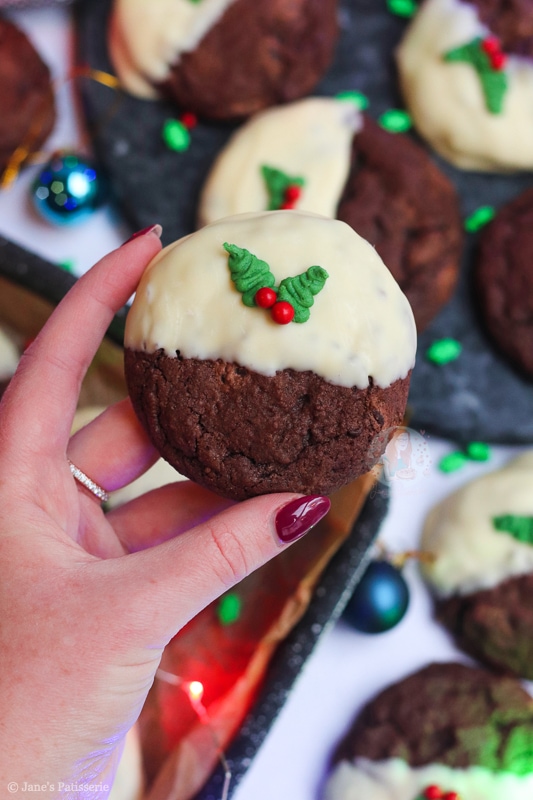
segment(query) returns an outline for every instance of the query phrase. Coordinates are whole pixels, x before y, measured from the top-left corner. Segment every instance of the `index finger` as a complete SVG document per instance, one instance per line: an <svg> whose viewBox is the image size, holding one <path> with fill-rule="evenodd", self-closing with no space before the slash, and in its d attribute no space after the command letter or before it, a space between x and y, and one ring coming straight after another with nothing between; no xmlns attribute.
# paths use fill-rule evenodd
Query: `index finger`
<svg viewBox="0 0 533 800"><path fill-rule="evenodd" d="M3 398L3 427L9 426L10 439L8 443L18 450L25 442L38 443L40 455L56 453L58 448L66 450L80 389L80 385L114 315L127 301L136 288L147 265L160 249L161 226L153 226L146 234L134 239L106 256L76 282L51 315L36 338L23 354L20 364Z"/></svg>

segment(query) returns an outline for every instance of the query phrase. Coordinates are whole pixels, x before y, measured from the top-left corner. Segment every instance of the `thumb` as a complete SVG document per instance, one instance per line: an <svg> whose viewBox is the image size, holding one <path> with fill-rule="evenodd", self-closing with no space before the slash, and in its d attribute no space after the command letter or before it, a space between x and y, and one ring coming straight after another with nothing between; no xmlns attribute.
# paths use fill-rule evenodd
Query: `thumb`
<svg viewBox="0 0 533 800"><path fill-rule="evenodd" d="M122 561L119 577L113 577L115 591L123 585L128 601L127 614L131 625L153 645L163 646L193 617L212 601L276 555L285 547L303 536L326 515L330 508L330 499L319 495L302 496L291 494L275 494L257 497L232 506L175 538L160 545L112 561L117 568Z"/></svg>

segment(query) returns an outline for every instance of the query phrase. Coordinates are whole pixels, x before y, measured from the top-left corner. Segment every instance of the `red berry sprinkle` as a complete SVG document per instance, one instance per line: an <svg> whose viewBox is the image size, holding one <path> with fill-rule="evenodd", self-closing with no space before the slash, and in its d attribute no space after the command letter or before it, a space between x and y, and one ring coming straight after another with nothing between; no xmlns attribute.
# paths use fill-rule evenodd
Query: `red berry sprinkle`
<svg viewBox="0 0 533 800"><path fill-rule="evenodd" d="M439 786L435 785L431 785L426 787L423 793L423 797L427 800L442 800L444 794L442 790Z"/></svg>
<svg viewBox="0 0 533 800"><path fill-rule="evenodd" d="M498 51L490 54L490 59L491 65L494 70L502 70L506 63L507 57L502 51Z"/></svg>
<svg viewBox="0 0 533 800"><path fill-rule="evenodd" d="M293 306L288 301L277 301L272 307L271 313L274 321L279 324L288 324L293 320L295 313Z"/></svg>
<svg viewBox="0 0 533 800"><path fill-rule="evenodd" d="M500 51L500 47L499 40L494 36L489 36L484 39L481 44L483 51L489 55Z"/></svg>
<svg viewBox="0 0 533 800"><path fill-rule="evenodd" d="M458 793L454 791L449 791L451 792L446 792L443 796L443 800L460 800L459 795Z"/></svg>
<svg viewBox="0 0 533 800"><path fill-rule="evenodd" d="M273 289L269 287L262 287L256 292L255 297L255 302L257 306L267 309L272 307L276 301L277 295Z"/></svg>
<svg viewBox="0 0 533 800"><path fill-rule="evenodd" d="M507 58L501 49L500 40L494 36L489 36L482 40L481 45L482 50L486 53L489 58L492 69L497 70L502 70L506 63Z"/></svg>
<svg viewBox="0 0 533 800"><path fill-rule="evenodd" d="M301 196L301 187L295 184L290 184L286 189L284 194L285 202L292 203L294 204Z"/></svg>
<svg viewBox="0 0 533 800"><path fill-rule="evenodd" d="M197 123L197 116L192 112L185 112L180 116L180 120L184 126L188 129L195 127Z"/></svg>

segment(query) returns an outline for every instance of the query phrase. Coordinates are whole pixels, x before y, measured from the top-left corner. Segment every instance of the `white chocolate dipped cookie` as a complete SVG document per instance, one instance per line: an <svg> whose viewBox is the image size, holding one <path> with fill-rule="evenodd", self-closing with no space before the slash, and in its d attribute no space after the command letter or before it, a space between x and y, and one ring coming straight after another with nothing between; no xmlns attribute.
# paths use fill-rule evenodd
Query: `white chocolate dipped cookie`
<svg viewBox="0 0 533 800"><path fill-rule="evenodd" d="M331 61L337 38L337 0L297 0L288 8L285 0L205 0L199 3L194 0L114 0L108 31L108 49L111 62L124 90L141 98L150 99L163 96L173 100L183 109L209 119L228 119L247 116L268 106L293 100L308 93L323 75Z"/></svg>
<svg viewBox="0 0 533 800"><path fill-rule="evenodd" d="M393 428L401 422L416 349L416 332L410 305L372 246L341 221L293 211L274 211L257 214L243 214L217 221L165 248L146 270L128 316L125 335L127 384L137 413L162 455L186 476L236 499L288 486L343 485L382 454L375 442L383 436L383 448Z"/></svg>
<svg viewBox="0 0 533 800"><path fill-rule="evenodd" d="M419 332L424 329L451 297L457 281L463 238L462 223L457 192L424 149L408 136L387 131L359 111L349 93L335 97L311 97L257 114L235 132L215 161L204 185L199 204L198 221L200 226L232 214L286 208L323 214L346 222L375 247L411 303Z"/></svg>
<svg viewBox="0 0 533 800"><path fill-rule="evenodd" d="M505 172L530 170L533 166L533 54L528 51L532 44L520 39L519 30L531 28L531 20L527 20L528 6L516 4L516 14L502 3L493 3L492 17L488 12L484 0L424 0L409 27L397 51L398 72L405 101L419 134L444 158L459 168L470 170ZM513 31L502 40L499 36L498 13L507 19L506 26ZM533 6L529 6L529 14L533 14Z"/></svg>
<svg viewBox="0 0 533 800"><path fill-rule="evenodd" d="M326 781L323 800L497 800L528 800L533 789L533 702L518 680L462 664L445 662L431 664L389 686L366 704L339 745Z"/></svg>
<svg viewBox="0 0 533 800"><path fill-rule="evenodd" d="M437 505L427 516L420 548L434 557L422 566L423 573L435 597L437 618L450 630L464 650L490 665L533 680L533 614L531 608L531 598L533 591L533 451L528 451L502 468L472 481Z"/></svg>

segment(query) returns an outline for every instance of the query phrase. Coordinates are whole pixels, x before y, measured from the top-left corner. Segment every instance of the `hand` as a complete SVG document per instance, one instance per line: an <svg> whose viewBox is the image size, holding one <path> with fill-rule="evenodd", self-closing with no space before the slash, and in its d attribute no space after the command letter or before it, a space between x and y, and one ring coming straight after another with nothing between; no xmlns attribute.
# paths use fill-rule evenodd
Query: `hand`
<svg viewBox="0 0 533 800"><path fill-rule="evenodd" d="M270 495L235 504L186 481L159 488L104 515L98 499L72 477L67 457L108 492L124 486L146 471L157 457L127 400L113 406L70 439L81 381L115 312L130 298L148 262L161 249L157 231L149 231L104 258L75 284L25 353L0 405L0 647L2 658L0 702L0 795L11 780L19 784L18 798L36 794L23 786L49 784L48 797L68 798L58 783L93 784L101 788L75 792L73 798L106 798L127 731L136 720L151 685L165 644L204 606L273 556L286 544L302 535L329 510L327 498L302 498L297 495Z"/></svg>

